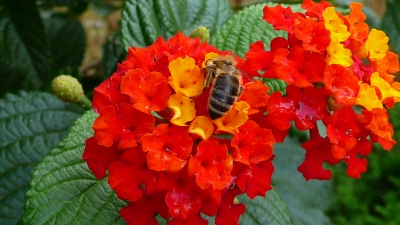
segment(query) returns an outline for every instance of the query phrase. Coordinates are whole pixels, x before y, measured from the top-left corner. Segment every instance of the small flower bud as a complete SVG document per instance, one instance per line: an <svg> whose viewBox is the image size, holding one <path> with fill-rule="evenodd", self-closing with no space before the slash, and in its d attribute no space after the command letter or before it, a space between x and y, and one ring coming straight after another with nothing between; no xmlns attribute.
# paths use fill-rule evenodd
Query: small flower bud
<svg viewBox="0 0 400 225"><path fill-rule="evenodd" d="M191 32L190 37L193 38L199 37L203 43L206 42L208 42L210 37L209 29L208 28L203 26L199 26Z"/></svg>
<svg viewBox="0 0 400 225"><path fill-rule="evenodd" d="M51 86L52 86L52 90L55 95L62 100L68 102L78 102L84 95L83 89L82 86L77 79L69 75L60 75L53 80Z"/></svg>

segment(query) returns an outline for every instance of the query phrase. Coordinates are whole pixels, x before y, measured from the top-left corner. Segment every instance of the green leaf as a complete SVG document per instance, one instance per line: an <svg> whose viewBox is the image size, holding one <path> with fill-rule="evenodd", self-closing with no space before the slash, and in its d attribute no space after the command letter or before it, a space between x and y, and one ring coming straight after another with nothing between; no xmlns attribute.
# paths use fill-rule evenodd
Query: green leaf
<svg viewBox="0 0 400 225"><path fill-rule="evenodd" d="M393 49L396 53L400 54L400 16L398 12L399 6L400 8L400 3L399 1L391 0L387 0L387 3L386 12L382 20L381 28L386 34L389 38L389 44Z"/></svg>
<svg viewBox="0 0 400 225"><path fill-rule="evenodd" d="M80 21L75 17L67 17L67 15L53 15L48 19L44 20L45 27L48 34L51 46L51 50L53 62L53 78L59 75L68 70L77 71L83 60L86 42L86 37L84 29ZM76 75L75 73L70 75Z"/></svg>
<svg viewBox="0 0 400 225"><path fill-rule="evenodd" d="M284 95L286 94L286 90L287 84L285 81L278 79L259 78L258 78L256 79L259 79L267 85L270 89L268 93L269 94L271 94L277 91L279 91Z"/></svg>
<svg viewBox="0 0 400 225"><path fill-rule="evenodd" d="M229 5L228 1L224 0L126 0L124 9L122 13L121 27L122 29L122 42L125 49L132 46L143 47L150 45L160 36L168 38L180 31L186 35L190 34L192 30L201 25L209 28L211 36L215 35L219 28L232 17L233 13Z"/></svg>
<svg viewBox="0 0 400 225"><path fill-rule="evenodd" d="M45 83L50 81L49 73L50 69L50 54L49 45L43 24L36 6L35 1L13 0L14 1L4 0L0 0L0 81L2 85L2 89L0 95L2 95L9 91L14 91L22 88L26 90L37 90L43 87Z"/></svg>
<svg viewBox="0 0 400 225"><path fill-rule="evenodd" d="M212 38L212 43L218 48L222 50L231 50L239 56L243 57L250 47L250 44L260 40L265 43L265 48L269 50L269 44L274 37L285 37L285 32L273 30L272 26L263 20L263 9L266 4L259 4L247 7L238 13L219 30L216 36ZM300 5L291 5L294 12L300 10ZM273 3L268 5L274 5Z"/></svg>
<svg viewBox="0 0 400 225"><path fill-rule="evenodd" d="M24 213L23 206L25 202L24 195L27 190L30 179L30 175L33 170L35 165L53 148L63 139L76 118L83 112L81 108L75 105L63 102L52 95L46 93L34 92L20 92L19 95L6 94L5 98L0 100L0 207L0 224L16 224L20 219Z"/></svg>
<svg viewBox="0 0 400 225"><path fill-rule="evenodd" d="M304 161L305 150L301 148L300 143L287 138L284 144L275 144L274 151L275 157L273 161L275 169L273 176L273 180L274 188L279 194L288 207L294 224L297 225L319 224L318 225L330 224L330 219L325 214L333 200L333 186L332 181L327 181L313 180L306 182L304 178L297 169L300 164Z"/></svg>
<svg viewBox="0 0 400 225"><path fill-rule="evenodd" d="M109 40L104 44L103 49L102 66L103 64L103 78L105 79L112 75L112 73L116 71L117 65L117 63L119 63L125 60L127 53L121 44L121 34L122 33L119 32L112 34Z"/></svg>
<svg viewBox="0 0 400 225"><path fill-rule="evenodd" d="M257 197L252 200L247 197L247 195L242 195L238 197L238 200L246 205L246 210L244 214L240 219L240 224L253 225L266 225L264 224L273 225L288 225L292 224L289 212L287 207L284 203L279 196L275 190L271 190L267 192L266 197Z"/></svg>
<svg viewBox="0 0 400 225"><path fill-rule="evenodd" d="M85 140L93 135L92 124L97 115L93 111L89 111L75 122L75 124L65 139L40 162L33 173L30 188L26 195L27 201L25 205L26 213L23 218L24 224L40 225L45 224L90 224L97 225L124 224L123 219L119 215L119 209L127 204L117 198L116 194L111 190L107 182L107 178L97 180L87 166L86 162L81 159L85 144Z"/></svg>

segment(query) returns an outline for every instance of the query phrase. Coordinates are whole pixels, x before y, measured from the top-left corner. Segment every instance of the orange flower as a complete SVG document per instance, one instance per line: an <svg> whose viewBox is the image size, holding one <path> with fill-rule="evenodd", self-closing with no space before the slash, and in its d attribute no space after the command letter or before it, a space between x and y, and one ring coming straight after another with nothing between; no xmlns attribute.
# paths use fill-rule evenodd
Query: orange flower
<svg viewBox="0 0 400 225"><path fill-rule="evenodd" d="M268 101L269 97L267 93L268 93L269 89L265 84L258 80L255 80L257 81L247 83L244 85L244 89L243 93L238 100L239 101L245 101L250 107L248 110L248 115L254 114L258 112L259 112L259 108L266 105Z"/></svg>
<svg viewBox="0 0 400 225"><path fill-rule="evenodd" d="M180 126L185 126L189 125L187 123L193 120L195 116L196 112L194 105L194 101L191 99L181 94L173 94L169 99L167 105L173 112L173 117L169 120L174 124Z"/></svg>
<svg viewBox="0 0 400 225"><path fill-rule="evenodd" d="M197 116L192 122L189 127L189 133L195 134L202 138L204 140L206 140L213 134L214 128L213 124L211 119L205 116Z"/></svg>
<svg viewBox="0 0 400 225"><path fill-rule="evenodd" d="M351 4L350 2L350 8L351 10L349 15L344 17L348 19L348 21L350 25L350 29L349 30L351 33L352 38L353 38L361 43L364 43L368 36L368 32L369 26L365 23L366 17L362 11L362 4L356 2L352 2Z"/></svg>
<svg viewBox="0 0 400 225"><path fill-rule="evenodd" d="M235 134L238 132L238 128L246 122L248 118L248 111L250 107L248 103L244 101L240 101L235 103L230 111L229 111L223 116L215 120L213 120L213 122L217 127L217 132L220 132L219 133L223 131L228 133Z"/></svg>

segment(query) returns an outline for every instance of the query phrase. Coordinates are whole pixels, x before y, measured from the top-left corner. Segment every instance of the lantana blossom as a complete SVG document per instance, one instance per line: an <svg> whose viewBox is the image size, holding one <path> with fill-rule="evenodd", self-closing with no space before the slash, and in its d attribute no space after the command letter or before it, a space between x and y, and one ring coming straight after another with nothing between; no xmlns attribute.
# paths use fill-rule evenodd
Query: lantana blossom
<svg viewBox="0 0 400 225"><path fill-rule="evenodd" d="M369 30L361 3L350 3L350 15L339 14L326 0L316 3L311 0L304 0L302 7L306 12L293 12L290 6L265 6L263 19L276 29L287 31L288 38L276 37L269 43L257 41L249 46L244 58L240 58L229 51L222 51L195 38L190 38L180 33L167 40L160 37L150 46L143 48L129 47L126 60L119 64L115 72L94 90L93 109L98 115L93 124L94 136L87 139L83 158L97 179L104 178L108 174L108 182L119 198L130 203L121 210L121 216L131 225L157 224L156 214L166 220L168 225L181 224L209 224L201 215L215 216L216 225L237 224L246 206L235 201L237 195L246 194L252 199L258 196L265 196L268 190L272 190L271 181L273 170L273 147L276 142L283 142L293 124L297 129L310 131L310 139L301 145L305 150L305 159L298 169L306 179L331 179L331 171L322 167L325 162L333 165L343 161L349 165L345 174L358 179L366 170L368 161L364 158L372 151L372 143L379 143L385 150L390 150L396 142L392 138L394 133L387 110L400 100L400 83L394 81L394 75L399 69L398 56L388 48L388 39L383 32L375 29ZM241 93L221 118L212 119L207 109L214 77L208 88L204 85L208 75L203 68L217 56L230 56L239 72L246 75L240 83ZM287 83L286 94L275 92L269 95L270 88L254 77L279 79ZM326 136L321 136L320 125L326 126ZM265 50L264 44L270 45L270 50Z"/></svg>
<svg viewBox="0 0 400 225"><path fill-rule="evenodd" d="M244 205L233 202L237 195L247 193L252 199L259 195L264 196L271 188L273 145L276 141L271 130L256 123L265 119L264 113L269 97L267 93L269 89L262 81L244 78L243 92L233 104L231 109L221 117L213 120L208 114L208 101L212 84L208 89L203 85L207 75L203 69L207 61L219 56L232 56L230 51L221 51L210 45L179 33L166 41L160 37L152 46L144 48L129 48L127 59L118 65L117 71L94 90L93 105L94 111L99 114L93 125L94 136L88 139L83 157L97 178L102 178L109 172L108 182L120 199L130 202L121 211L121 216L130 224L157 224L154 215L159 214L171 224L208 224L201 214L216 216L216 224L238 224L238 219L244 211ZM139 209L139 204L143 205L143 209ZM240 70L245 73L251 71ZM249 119L250 114L254 119Z"/></svg>
<svg viewBox="0 0 400 225"><path fill-rule="evenodd" d="M319 3L308 0L304 0L302 7L306 13L293 12L289 6L265 6L263 19L272 25L274 29L287 31L288 38L277 37L270 42L270 51L264 50L264 44L260 42L253 43L245 55L246 59L239 64L239 68L252 68L251 72L255 76L260 75L266 78L278 78L287 82L287 92L285 96L278 92L271 94L267 104L268 113L265 118L277 130L284 131L290 129L292 120L298 130L310 130L310 140L302 145L306 151L304 162L298 167L306 179L331 179L331 172L322 167L323 161L334 165L344 160L348 165L347 175L358 179L366 170L367 159L358 157L369 155L372 143L378 142L385 150L390 150L394 145L392 125L388 121L387 109L393 107L395 103L400 101L400 83L394 81L394 75L399 69L398 56L389 50L387 37L383 31L372 29L365 23L366 17L362 11L362 4L354 2L350 4L350 15L343 15L324 0ZM326 137L322 137L316 122L322 122L326 127Z"/></svg>

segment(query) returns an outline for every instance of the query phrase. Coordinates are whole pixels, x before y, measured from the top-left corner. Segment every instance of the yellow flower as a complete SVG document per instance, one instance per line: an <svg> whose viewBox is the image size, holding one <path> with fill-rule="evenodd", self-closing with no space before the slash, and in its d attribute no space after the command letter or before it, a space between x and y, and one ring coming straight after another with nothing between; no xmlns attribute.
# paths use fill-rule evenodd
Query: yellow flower
<svg viewBox="0 0 400 225"><path fill-rule="evenodd" d="M371 77L370 82L371 80L371 86L375 86L376 87L380 90L382 97L382 101L386 99L386 98L393 97L396 103L400 101L400 92L394 88L392 88L390 84L385 80L380 77L378 72L376 72L372 74Z"/></svg>
<svg viewBox="0 0 400 225"><path fill-rule="evenodd" d="M213 59L218 56L219 56L218 54L213 52L210 52L205 55L205 60L203 62L202 67L204 68L206 66L206 62L211 59Z"/></svg>
<svg viewBox="0 0 400 225"><path fill-rule="evenodd" d="M189 122L194 119L196 111L195 108L194 102L192 99L185 96L181 94L173 94L169 99L167 105L173 112L173 116L170 121L174 124L180 126L187 126L187 122Z"/></svg>
<svg viewBox="0 0 400 225"><path fill-rule="evenodd" d="M204 76L202 75L199 67L195 63L194 59L187 56L183 59L180 57L170 62L168 67L172 75L168 78L168 82L175 91L176 93L180 93L188 97L193 97L200 93L203 89Z"/></svg>
<svg viewBox="0 0 400 225"><path fill-rule="evenodd" d="M369 34L368 38L364 44L362 46L362 50L363 48L364 52L368 52L369 59L372 60L379 60L385 57L388 50L389 49L388 44L389 39L383 31L372 29Z"/></svg>
<svg viewBox="0 0 400 225"><path fill-rule="evenodd" d="M335 10L335 7L329 7L324 10L323 15L324 20L325 28L331 31L331 39L334 39L340 42L342 42L348 39L349 38L351 33L347 31L347 27L344 23L342 19L338 16Z"/></svg>
<svg viewBox="0 0 400 225"><path fill-rule="evenodd" d="M327 29L331 32L330 36L331 38L331 42L327 49L328 55L326 59L329 65L334 64L338 64L347 67L351 66L353 64L353 60L351 58L352 54L350 50L344 47L341 42L345 41L350 37L351 33L347 31L347 27L342 20L337 14L334 7L329 7L324 10L323 15L325 27Z"/></svg>
<svg viewBox="0 0 400 225"><path fill-rule="evenodd" d="M356 104L362 106L366 109L370 111L375 108L383 108L382 102L379 99L376 93L376 92L375 88L366 83L362 83L362 81L359 81L360 86L360 90L358 95L356 99Z"/></svg>
<svg viewBox="0 0 400 225"><path fill-rule="evenodd" d="M350 67L353 63L353 61L351 57L352 55L351 51L343 46L339 41L332 39L330 44L327 49L328 55L326 59L329 65L333 64L337 64L341 65L345 67Z"/></svg>

